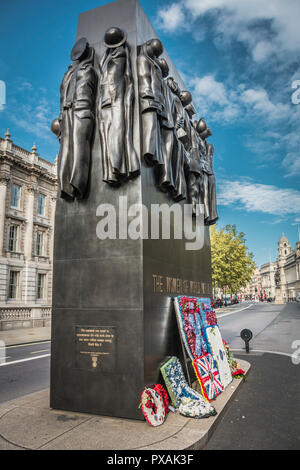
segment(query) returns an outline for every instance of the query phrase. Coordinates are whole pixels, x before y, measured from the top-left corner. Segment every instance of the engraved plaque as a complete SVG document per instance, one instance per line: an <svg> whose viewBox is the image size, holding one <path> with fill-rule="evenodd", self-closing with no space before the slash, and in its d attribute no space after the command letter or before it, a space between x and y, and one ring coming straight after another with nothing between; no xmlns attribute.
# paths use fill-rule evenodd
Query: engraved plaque
<svg viewBox="0 0 300 470"><path fill-rule="evenodd" d="M116 328L109 326L75 326L75 333L76 363L76 368L97 370L110 371L115 367L116 355Z"/></svg>

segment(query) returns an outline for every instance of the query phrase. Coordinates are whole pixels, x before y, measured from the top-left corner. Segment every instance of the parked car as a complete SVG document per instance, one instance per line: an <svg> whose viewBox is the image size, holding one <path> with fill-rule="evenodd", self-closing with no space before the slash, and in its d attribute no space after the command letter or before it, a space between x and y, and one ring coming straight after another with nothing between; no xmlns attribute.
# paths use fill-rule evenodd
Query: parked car
<svg viewBox="0 0 300 470"><path fill-rule="evenodd" d="M297 293L296 296L296 301L299 302L300 302L300 293Z"/></svg>
<svg viewBox="0 0 300 470"><path fill-rule="evenodd" d="M216 308L221 308L223 305L223 301L220 299L214 299L213 303L213 307Z"/></svg>
<svg viewBox="0 0 300 470"><path fill-rule="evenodd" d="M232 304L231 297L229 296L227 296L223 298L224 302L224 305L227 306Z"/></svg>

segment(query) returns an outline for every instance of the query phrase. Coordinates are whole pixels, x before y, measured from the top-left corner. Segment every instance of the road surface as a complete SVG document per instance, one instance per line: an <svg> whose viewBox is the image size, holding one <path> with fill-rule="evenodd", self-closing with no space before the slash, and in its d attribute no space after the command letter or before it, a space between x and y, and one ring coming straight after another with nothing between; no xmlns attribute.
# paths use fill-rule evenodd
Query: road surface
<svg viewBox="0 0 300 470"><path fill-rule="evenodd" d="M50 361L50 341L44 341L44 342L5 347L0 344L0 403L14 399L49 387Z"/></svg>

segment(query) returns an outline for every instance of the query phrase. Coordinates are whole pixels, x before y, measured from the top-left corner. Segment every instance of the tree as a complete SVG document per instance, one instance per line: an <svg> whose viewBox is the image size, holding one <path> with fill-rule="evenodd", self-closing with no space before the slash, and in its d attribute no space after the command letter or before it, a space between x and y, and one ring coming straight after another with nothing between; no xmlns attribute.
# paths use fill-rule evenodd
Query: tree
<svg viewBox="0 0 300 470"><path fill-rule="evenodd" d="M219 230L215 226L211 228L211 243L212 265L212 277L216 286L223 289L227 289L232 293L236 293L250 281L255 269L255 264L253 260L253 254L248 252L244 232L238 232L235 225L227 225Z"/></svg>

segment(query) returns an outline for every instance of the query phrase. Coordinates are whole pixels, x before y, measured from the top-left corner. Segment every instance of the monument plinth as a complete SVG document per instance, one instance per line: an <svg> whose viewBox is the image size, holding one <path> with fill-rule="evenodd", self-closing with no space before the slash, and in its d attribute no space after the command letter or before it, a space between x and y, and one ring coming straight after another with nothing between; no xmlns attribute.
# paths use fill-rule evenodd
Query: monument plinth
<svg viewBox="0 0 300 470"><path fill-rule="evenodd" d="M205 141L211 133L203 120L194 126L190 118L194 113L187 95L179 95L185 86L165 51L160 51L156 34L137 0L120 0L79 15L76 43L71 56L73 61L63 80L61 90L61 112L51 129L59 136L61 148L58 163L60 191L56 206L53 293L51 375L51 408L129 418L144 419L138 408L141 393L144 387L158 382L160 366L167 356L181 355L180 342L171 298L176 295L212 296L209 227L216 219L216 212L210 208L215 186L211 163L213 147ZM183 209L190 197L195 208L197 200L203 200L205 224L201 228L204 241L202 249L186 250L186 239L142 237L134 239L124 232L129 207L142 207L146 209L141 220L142 229L151 224L151 207L156 204L175 205ZM107 211L116 208L116 237L99 238L100 224L106 206ZM171 235L174 229L174 222L171 216ZM167 83L166 74L174 78ZM132 219L129 212L128 225Z"/></svg>

